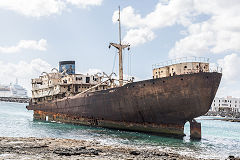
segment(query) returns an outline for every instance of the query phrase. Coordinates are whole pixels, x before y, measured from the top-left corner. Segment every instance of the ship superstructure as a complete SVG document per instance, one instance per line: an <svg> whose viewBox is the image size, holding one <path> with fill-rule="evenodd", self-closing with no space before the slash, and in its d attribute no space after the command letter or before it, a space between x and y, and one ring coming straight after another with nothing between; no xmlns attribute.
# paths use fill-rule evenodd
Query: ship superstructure
<svg viewBox="0 0 240 160"><path fill-rule="evenodd" d="M110 84L106 82L102 82L102 78L105 77L100 73L93 75L85 74L73 74L71 73L75 73L75 69L69 70L61 70L61 64L69 65L74 61L61 61L59 67L62 72L58 71L55 67L51 73L43 72L41 76L39 76L39 78L32 79L32 102L36 104L40 102L41 103L42 102L54 100L61 99L65 97L70 97L75 95L81 93L88 91L96 91L106 89L110 87L111 86Z"/></svg>
<svg viewBox="0 0 240 160"><path fill-rule="evenodd" d="M202 72L210 72L209 61L209 59L204 57L182 57L184 58L179 58L159 63L152 66L153 68L153 78L160 78L177 75L190 74ZM216 72L218 69L219 68L216 68ZM219 70L220 72L220 67Z"/></svg>

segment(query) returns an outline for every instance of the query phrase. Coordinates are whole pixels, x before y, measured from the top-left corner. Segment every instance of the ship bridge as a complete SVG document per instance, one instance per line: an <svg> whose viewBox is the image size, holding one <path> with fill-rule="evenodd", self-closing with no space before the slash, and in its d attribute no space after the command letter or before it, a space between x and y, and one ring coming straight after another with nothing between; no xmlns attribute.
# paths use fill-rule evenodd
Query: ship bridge
<svg viewBox="0 0 240 160"><path fill-rule="evenodd" d="M203 72L222 72L222 69L216 65L210 67L209 60L209 58L201 57L182 57L184 58L179 58L166 61L156 64L152 66L153 70L153 78L160 78L172 76L177 75L189 74Z"/></svg>

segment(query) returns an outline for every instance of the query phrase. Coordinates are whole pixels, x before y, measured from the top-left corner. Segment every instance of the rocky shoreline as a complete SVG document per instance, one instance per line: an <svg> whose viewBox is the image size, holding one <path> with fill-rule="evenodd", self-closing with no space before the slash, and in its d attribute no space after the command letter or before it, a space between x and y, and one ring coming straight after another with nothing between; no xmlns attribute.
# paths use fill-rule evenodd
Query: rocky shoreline
<svg viewBox="0 0 240 160"><path fill-rule="evenodd" d="M62 160L69 159L73 160L92 159L102 160L109 159L107 160L117 159L132 160L136 159L143 160L141 159L159 160L196 160L197 158L185 156L175 153L162 151L158 149L150 149L135 147L122 147L118 146L102 145L96 141L89 141L68 139L46 138L33 138L35 137L25 138L0 137L0 160L7 159L51 159ZM240 159L229 155L228 159L235 160L240 160Z"/></svg>
<svg viewBox="0 0 240 160"><path fill-rule="evenodd" d="M78 160L83 159L96 159L101 160L108 159L124 159L128 160L135 159L152 159L175 160L177 159L182 160L195 160L196 158L184 156L175 153L169 152L164 152L157 149L152 149L128 147L123 147L106 145L102 145L95 141L90 141L67 139L45 138L36 138L32 137L28 138L18 138L4 137L0 137L0 159L59 159L63 160L64 159Z"/></svg>

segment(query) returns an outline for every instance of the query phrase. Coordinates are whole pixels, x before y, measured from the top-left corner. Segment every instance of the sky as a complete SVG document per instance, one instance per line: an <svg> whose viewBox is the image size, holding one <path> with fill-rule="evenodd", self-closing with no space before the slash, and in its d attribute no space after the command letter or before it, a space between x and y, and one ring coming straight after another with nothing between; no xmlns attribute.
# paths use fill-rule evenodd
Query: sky
<svg viewBox="0 0 240 160"><path fill-rule="evenodd" d="M123 54L124 66L124 74L125 78L132 76L137 80L143 80L152 78L152 65L158 63L171 59L194 56L210 58L210 63L223 68L223 77L217 95L219 97L233 96L234 97L240 97L240 71L239 67L240 61L240 0L234 0L131 0L0 0L0 69L0 84L5 84L14 83L17 77L19 84L27 88L29 95L31 95L31 79L39 76L43 71L50 72L52 68L58 67L59 61L68 60L76 60L76 71L79 73L87 73L92 74L101 71L108 73L114 72L118 73L118 65L117 52L115 48L108 48L109 42L119 42L118 31L118 6L121 5L121 15L122 35L123 43L132 45L130 51L124 50Z"/></svg>

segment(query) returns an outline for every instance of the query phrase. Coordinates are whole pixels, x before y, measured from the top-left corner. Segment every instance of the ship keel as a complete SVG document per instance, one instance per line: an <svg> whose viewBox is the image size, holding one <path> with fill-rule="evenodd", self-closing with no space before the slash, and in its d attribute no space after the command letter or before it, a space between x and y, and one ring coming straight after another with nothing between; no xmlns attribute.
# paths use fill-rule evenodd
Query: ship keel
<svg viewBox="0 0 240 160"><path fill-rule="evenodd" d="M172 124L163 124L143 123L123 122L117 121L113 121L100 119L90 118L86 118L74 116L72 116L65 114L57 113L47 112L36 110L34 112L34 119L38 120L51 121L74 124L91 126L108 128L111 129L123 130L128 131L136 131L145 133L149 133L157 135L161 135L174 137L181 138L185 136L184 131L184 124L186 123Z"/></svg>

